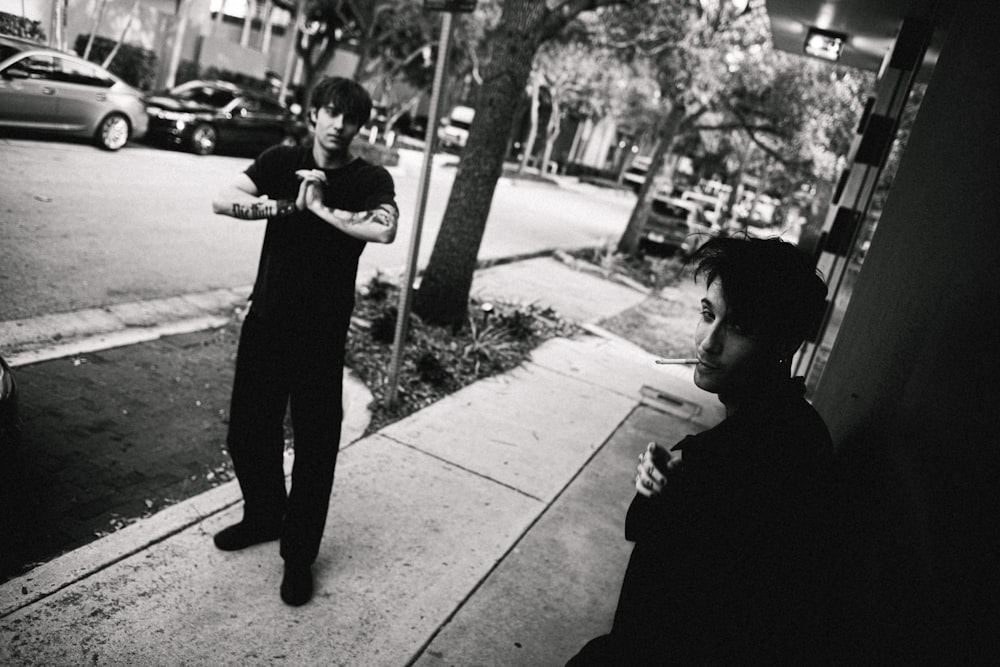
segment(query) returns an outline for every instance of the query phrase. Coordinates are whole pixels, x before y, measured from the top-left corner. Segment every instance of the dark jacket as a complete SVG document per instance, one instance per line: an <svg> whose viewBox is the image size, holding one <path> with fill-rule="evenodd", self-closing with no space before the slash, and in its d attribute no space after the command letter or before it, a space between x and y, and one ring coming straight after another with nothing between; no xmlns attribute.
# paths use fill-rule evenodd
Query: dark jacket
<svg viewBox="0 0 1000 667"><path fill-rule="evenodd" d="M801 382L785 379L763 388L717 427L684 439L674 448L682 451L682 466L670 474L665 492L651 499L637 494L626 517L625 536L635 544L623 584L611 635L623 664L821 664L831 590L832 557L835 552L833 448L828 430L816 411L802 398Z"/></svg>

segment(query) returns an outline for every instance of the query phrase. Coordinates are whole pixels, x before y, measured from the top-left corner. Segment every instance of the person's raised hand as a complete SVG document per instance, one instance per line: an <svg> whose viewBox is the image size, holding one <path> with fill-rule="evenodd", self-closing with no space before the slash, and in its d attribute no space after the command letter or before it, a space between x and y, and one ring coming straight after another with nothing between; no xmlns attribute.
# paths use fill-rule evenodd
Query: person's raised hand
<svg viewBox="0 0 1000 667"><path fill-rule="evenodd" d="M650 442L639 458L635 480L636 491L641 495L651 498L662 493L667 483L667 475L680 465L681 459L680 455L674 455L661 446L654 442Z"/></svg>
<svg viewBox="0 0 1000 667"><path fill-rule="evenodd" d="M322 202L322 189L327 183L326 175L322 170L316 169L304 169L296 171L296 175L301 181L296 198L296 208L299 210L306 210Z"/></svg>

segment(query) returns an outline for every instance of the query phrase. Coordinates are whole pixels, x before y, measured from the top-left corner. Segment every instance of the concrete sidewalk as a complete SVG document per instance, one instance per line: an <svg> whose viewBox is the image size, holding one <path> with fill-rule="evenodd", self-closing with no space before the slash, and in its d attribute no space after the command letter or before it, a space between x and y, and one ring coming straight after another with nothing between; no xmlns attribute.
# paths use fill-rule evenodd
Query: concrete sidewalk
<svg viewBox="0 0 1000 667"><path fill-rule="evenodd" d="M631 497L635 456L650 438L671 441L720 418L713 398L693 387L688 369L655 367L652 356L621 340L591 335L550 341L536 350L530 362L507 374L478 382L368 437L343 446L323 546L314 570L317 594L301 609L284 606L277 594L283 567L274 542L229 554L214 549L211 534L241 517L238 486L233 481L161 512L0 586L0 663L7 665L535 665L562 664L590 637L608 629L629 547L620 535L624 509ZM545 303L578 322L595 322L640 302L646 295L544 258L493 267L477 273L474 292L488 298Z"/></svg>

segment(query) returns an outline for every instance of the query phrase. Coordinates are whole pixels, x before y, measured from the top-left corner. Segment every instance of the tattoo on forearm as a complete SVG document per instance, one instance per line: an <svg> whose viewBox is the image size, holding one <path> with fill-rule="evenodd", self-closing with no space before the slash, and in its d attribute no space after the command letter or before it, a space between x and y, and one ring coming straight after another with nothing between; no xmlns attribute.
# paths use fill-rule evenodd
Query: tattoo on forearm
<svg viewBox="0 0 1000 667"><path fill-rule="evenodd" d="M395 225L398 215L395 209L387 206L374 210L372 213L372 220L376 223L388 227Z"/></svg>
<svg viewBox="0 0 1000 667"><path fill-rule="evenodd" d="M288 199L282 200L272 200L250 204L244 204L234 203L232 206L232 217L251 220L256 220L268 217L278 217L288 215L296 211L296 205L294 200Z"/></svg>
<svg viewBox="0 0 1000 667"><path fill-rule="evenodd" d="M265 218L274 214L276 209L275 202L270 201L265 203L254 203L249 205L236 203L232 204L232 217L242 219L255 220Z"/></svg>

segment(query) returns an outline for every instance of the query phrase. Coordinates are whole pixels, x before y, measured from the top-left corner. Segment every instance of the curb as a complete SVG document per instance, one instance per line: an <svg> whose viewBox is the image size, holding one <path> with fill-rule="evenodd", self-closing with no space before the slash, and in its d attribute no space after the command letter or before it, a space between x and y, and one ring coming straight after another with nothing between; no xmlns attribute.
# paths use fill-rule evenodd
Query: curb
<svg viewBox="0 0 1000 667"><path fill-rule="evenodd" d="M236 478L169 506L148 517L136 521L121 529L43 563L23 574L0 584L0 619L117 563L240 503L243 498ZM341 453L361 440L370 421L370 414L366 408L373 398L367 387L351 373L345 371L345 404ZM294 461L294 452L285 451L284 474L289 478ZM356 403L360 409L350 409Z"/></svg>
<svg viewBox="0 0 1000 667"><path fill-rule="evenodd" d="M155 340L163 336L197 331L221 326L230 320L228 313L247 300L251 287L208 291L147 301L122 303L103 307L0 322L0 337L8 351L4 356L13 367Z"/></svg>

